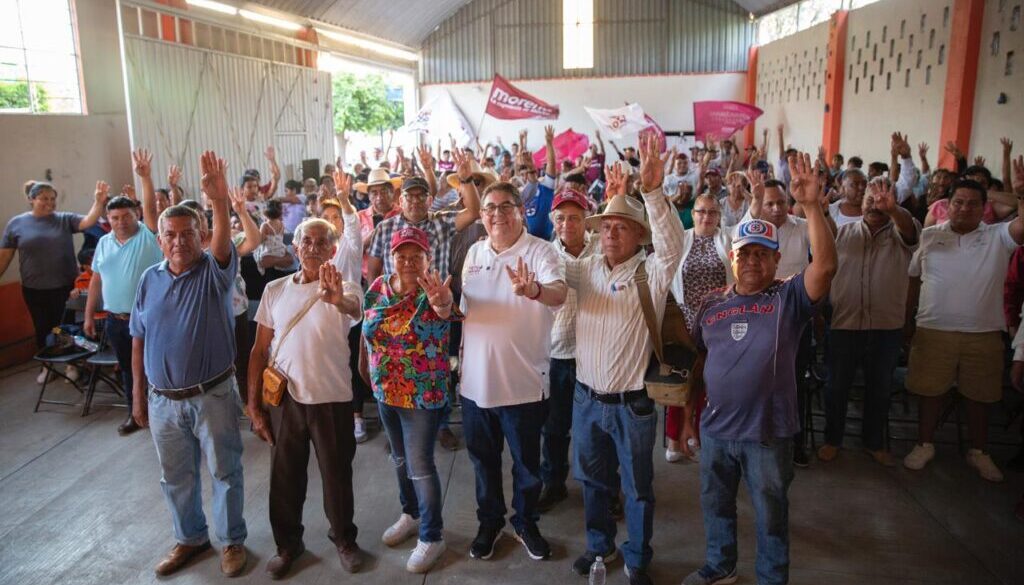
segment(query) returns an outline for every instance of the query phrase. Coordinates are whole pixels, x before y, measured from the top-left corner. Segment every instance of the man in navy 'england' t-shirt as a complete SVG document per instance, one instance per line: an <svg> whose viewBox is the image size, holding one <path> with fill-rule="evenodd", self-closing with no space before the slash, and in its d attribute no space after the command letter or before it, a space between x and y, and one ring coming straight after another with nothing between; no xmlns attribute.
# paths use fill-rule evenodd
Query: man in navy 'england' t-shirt
<svg viewBox="0 0 1024 585"><path fill-rule="evenodd" d="M821 192L808 154L790 158L792 196L805 208L813 260L804 271L784 281L775 280L780 255L777 228L771 223L755 219L740 224L729 255L736 282L732 287L708 294L694 324L694 338L704 360L703 377L707 399L701 420L701 501L707 541L706 564L683 581L684 585L730 582L736 576L736 492L744 475L757 515L758 544L756 554L757 582L766 585L780 585L788 582L789 556L788 515L788 488L793 476L793 436L799 429L795 365L801 334L827 293L838 262L833 237L822 210ZM762 177L752 180L754 190L764 187Z"/></svg>

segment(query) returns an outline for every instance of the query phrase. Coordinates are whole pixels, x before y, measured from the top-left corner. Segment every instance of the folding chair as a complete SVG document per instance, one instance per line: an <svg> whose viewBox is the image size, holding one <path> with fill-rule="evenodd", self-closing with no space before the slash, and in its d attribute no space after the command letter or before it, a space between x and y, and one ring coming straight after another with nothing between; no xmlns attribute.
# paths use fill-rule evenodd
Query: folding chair
<svg viewBox="0 0 1024 585"><path fill-rule="evenodd" d="M123 388L120 379L115 375L111 375L118 362L115 352L109 342L105 330L101 338L99 350L84 361L89 368L89 379L81 416L85 417L89 413L98 384L101 380L110 390L110 393L122 398L126 398L126 392L130 392L131 388ZM111 406L127 407L126 403L112 403ZM104 369L109 370L110 374L106 373Z"/></svg>
<svg viewBox="0 0 1024 585"><path fill-rule="evenodd" d="M37 401L34 408L34 412L38 412L40 404L52 404L70 406L78 406L77 402L44 399L45 392L51 380L57 377L62 378L70 383L80 393L84 395L85 391L77 382L68 377L65 373L58 371L56 367L70 365L79 366L84 365L86 359L96 353L76 347L76 351L70 352L63 355L52 356L47 354L45 348L32 357L35 361L40 363L46 371L46 376L41 388Z"/></svg>

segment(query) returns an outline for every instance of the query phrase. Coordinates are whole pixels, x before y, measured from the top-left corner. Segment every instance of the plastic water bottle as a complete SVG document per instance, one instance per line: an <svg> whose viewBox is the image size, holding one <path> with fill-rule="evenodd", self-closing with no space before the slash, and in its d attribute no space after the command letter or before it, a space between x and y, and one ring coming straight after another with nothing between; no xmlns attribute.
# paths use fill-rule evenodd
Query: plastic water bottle
<svg viewBox="0 0 1024 585"><path fill-rule="evenodd" d="M80 347L88 351L96 352L99 348L99 344L95 342L90 340L83 336L79 335L74 337L75 344Z"/></svg>
<svg viewBox="0 0 1024 585"><path fill-rule="evenodd" d="M602 557L599 555L591 566L589 573L589 585L605 585L606 581L606 568Z"/></svg>

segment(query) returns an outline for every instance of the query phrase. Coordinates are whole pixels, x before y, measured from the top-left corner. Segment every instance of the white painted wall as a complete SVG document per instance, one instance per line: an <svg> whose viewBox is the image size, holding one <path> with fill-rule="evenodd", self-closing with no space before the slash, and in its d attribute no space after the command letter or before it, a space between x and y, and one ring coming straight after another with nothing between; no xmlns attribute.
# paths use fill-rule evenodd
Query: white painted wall
<svg viewBox="0 0 1024 585"><path fill-rule="evenodd" d="M499 135L507 145L516 140L520 128L529 131L528 148L535 150L543 145L543 127L552 122L558 132L570 128L575 131L592 135L596 126L582 107L613 108L635 101L667 131L693 131L692 102L706 100L744 100L745 73L724 73L718 74L522 81L509 80L516 86L540 99L560 107L560 118L556 120L499 120L488 116L483 123L480 142L494 141ZM421 86L420 103L426 103L439 92L448 91L471 124L479 128L491 82L429 85ZM616 142L621 146L635 142L635 137Z"/></svg>
<svg viewBox="0 0 1024 585"><path fill-rule="evenodd" d="M938 156L949 46L952 0L885 0L849 13L840 151L846 156L859 155L867 163L874 161L890 162L890 136L895 130L907 134L916 158L916 145L923 141L931 146L929 157L933 166ZM891 87L886 89L887 79L891 76Z"/></svg>
<svg viewBox="0 0 1024 585"><path fill-rule="evenodd" d="M827 63L828 26L827 22L759 48L756 103L765 113L755 122L755 134L758 145L762 143L762 131L769 130L769 160L777 160L780 156L776 129L779 124L784 125L786 145L808 152L816 152L822 141L824 108L825 82Z"/></svg>
<svg viewBox="0 0 1024 585"><path fill-rule="evenodd" d="M1024 26L1015 31L1010 30L1012 8L1019 3L986 0L978 69L978 77L970 149L970 156L981 155L985 157L987 165L997 177L1001 175L1002 151L999 141L1000 137L1007 137L1014 142L1014 154L1024 153ZM1015 57L1011 74L1006 76L1006 61L1008 51L1013 51ZM1004 104L996 103L1001 93L1005 93L1007 100ZM998 46L994 51L993 36L999 34Z"/></svg>
<svg viewBox="0 0 1024 585"><path fill-rule="evenodd" d="M58 209L86 213L91 203L96 180L102 179L117 187L131 180L131 172L127 122L121 71L115 0L89 0L75 2L84 90L86 94L87 115L0 115L0 186L5 194L0 199L0 226L6 225L10 218L29 209L21 186L29 179L43 179L49 168L60 195ZM1 279L5 283L19 280L16 259Z"/></svg>

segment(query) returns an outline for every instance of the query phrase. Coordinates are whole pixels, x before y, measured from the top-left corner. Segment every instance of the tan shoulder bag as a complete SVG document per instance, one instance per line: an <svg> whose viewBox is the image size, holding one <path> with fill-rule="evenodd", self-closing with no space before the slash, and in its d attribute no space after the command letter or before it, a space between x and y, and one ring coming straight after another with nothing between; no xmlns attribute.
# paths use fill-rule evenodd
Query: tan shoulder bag
<svg viewBox="0 0 1024 585"><path fill-rule="evenodd" d="M684 406L689 402L693 380L691 374L696 357L696 347L686 328L683 314L672 296L668 293L662 326L658 327L657 319L652 300L645 264L641 262L633 275L647 328L651 336L655 354L651 359L645 374L645 385L649 397L657 403L667 406Z"/></svg>
<svg viewBox="0 0 1024 585"><path fill-rule="evenodd" d="M276 358L287 336L297 324L320 299L315 295L291 321L279 338L275 349L262 374L262 395L264 403L273 406L279 406L288 387L288 380L285 374L276 367Z"/></svg>

